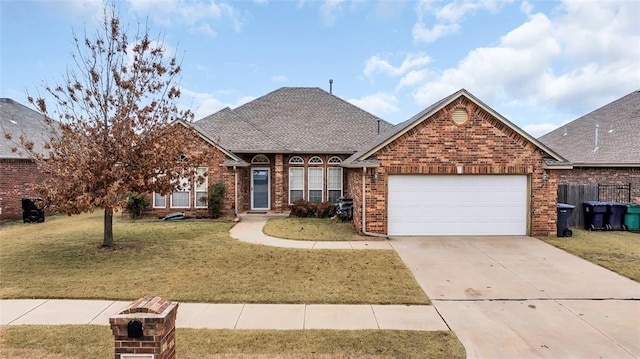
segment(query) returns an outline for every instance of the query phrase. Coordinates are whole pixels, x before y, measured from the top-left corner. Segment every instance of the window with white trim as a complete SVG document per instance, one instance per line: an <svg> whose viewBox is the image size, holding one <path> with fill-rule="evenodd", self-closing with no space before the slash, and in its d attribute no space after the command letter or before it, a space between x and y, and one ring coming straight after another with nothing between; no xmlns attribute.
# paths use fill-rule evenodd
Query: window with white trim
<svg viewBox="0 0 640 359"><path fill-rule="evenodd" d="M289 163L290 164L304 164L304 159L300 156L294 156L290 158Z"/></svg>
<svg viewBox="0 0 640 359"><path fill-rule="evenodd" d="M180 185L180 189L172 192L171 197L171 202L170 206L173 208L189 208L190 206L191 191L190 190L190 183L189 179L185 177L181 177L179 180Z"/></svg>
<svg viewBox="0 0 640 359"><path fill-rule="evenodd" d="M339 197L343 196L343 169L339 167L331 167L327 169L327 200L332 203L336 203Z"/></svg>
<svg viewBox="0 0 640 359"><path fill-rule="evenodd" d="M310 158L308 162L310 164L323 164L323 160L319 157L318 156L314 156Z"/></svg>
<svg viewBox="0 0 640 359"><path fill-rule="evenodd" d="M207 167L199 167L196 169L195 186L195 190L194 207L199 208L207 208L208 182L207 171Z"/></svg>
<svg viewBox="0 0 640 359"><path fill-rule="evenodd" d="M319 167L312 167L308 169L308 200L311 202L323 202L323 168Z"/></svg>
<svg viewBox="0 0 640 359"><path fill-rule="evenodd" d="M166 196L155 192L153 194L153 208L166 208Z"/></svg>
<svg viewBox="0 0 640 359"><path fill-rule="evenodd" d="M290 167L289 170L289 204L292 204L296 201L304 198L304 167Z"/></svg>
<svg viewBox="0 0 640 359"><path fill-rule="evenodd" d="M336 156L332 156L328 161L328 164L341 164L342 162L341 158Z"/></svg>
<svg viewBox="0 0 640 359"><path fill-rule="evenodd" d="M270 162L267 156L263 155L264 154L260 154L255 156L254 156L251 161L251 164L269 164Z"/></svg>

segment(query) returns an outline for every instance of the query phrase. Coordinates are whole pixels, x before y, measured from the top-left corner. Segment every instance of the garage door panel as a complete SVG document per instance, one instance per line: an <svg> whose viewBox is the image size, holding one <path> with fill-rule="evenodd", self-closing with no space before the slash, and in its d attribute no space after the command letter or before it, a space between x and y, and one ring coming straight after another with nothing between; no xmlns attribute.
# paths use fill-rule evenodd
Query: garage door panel
<svg viewBox="0 0 640 359"><path fill-rule="evenodd" d="M389 176L388 234L394 235L526 235L527 213L527 176L468 176L463 175L447 176L410 175L410 176Z"/></svg>

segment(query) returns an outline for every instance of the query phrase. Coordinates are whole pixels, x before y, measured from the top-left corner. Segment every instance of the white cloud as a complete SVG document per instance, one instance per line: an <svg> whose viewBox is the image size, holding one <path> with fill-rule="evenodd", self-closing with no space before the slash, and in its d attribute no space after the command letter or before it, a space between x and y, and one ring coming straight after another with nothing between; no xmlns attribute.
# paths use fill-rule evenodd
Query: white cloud
<svg viewBox="0 0 640 359"><path fill-rule="evenodd" d="M324 23L328 26L332 26L335 22L337 18L341 14L343 10L341 5L346 1L344 0L325 0L325 2L321 5L320 9L320 13Z"/></svg>
<svg viewBox="0 0 640 359"><path fill-rule="evenodd" d="M399 90L405 87L413 87L419 85L423 83L431 76L431 72L427 69L418 70L410 71L400 79L400 81L395 90Z"/></svg>
<svg viewBox="0 0 640 359"><path fill-rule="evenodd" d="M460 24L469 13L473 13L479 10L485 10L493 12L499 11L502 7L513 1L511 0L461 0L449 2L442 6L437 1L421 0L416 8L418 21L414 24L412 33L414 41L428 43L434 42L441 38L458 32L460 28ZM427 19L433 19L431 28L427 26Z"/></svg>
<svg viewBox="0 0 640 359"><path fill-rule="evenodd" d="M386 60L377 55L370 58L366 61L364 71L365 76L370 79L374 74L379 73L394 77L401 76L412 69L424 67L431 62L431 58L423 53L419 53L415 54L408 54L399 66L393 66Z"/></svg>
<svg viewBox="0 0 640 359"><path fill-rule="evenodd" d="M224 3L218 3L214 0L201 0L197 1L175 0L129 0L130 4L130 11L144 16L148 16L153 20L165 26L175 25L178 26L184 25L193 31L197 31L210 36L216 36L216 32L213 28L213 24L219 24L220 21L229 20L235 32L242 32L243 22L241 17L238 13L231 5Z"/></svg>
<svg viewBox="0 0 640 359"><path fill-rule="evenodd" d="M277 82L287 82L288 80L289 79L285 76L283 75L279 75L271 78L272 81Z"/></svg>
<svg viewBox="0 0 640 359"><path fill-rule="evenodd" d="M229 106L218 99L213 94L207 93L200 93L185 88L181 88L180 106L179 107L183 109L190 109L194 114L194 120L199 120L222 109L223 108Z"/></svg>
<svg viewBox="0 0 640 359"><path fill-rule="evenodd" d="M418 104L427 106L461 88L466 88L484 101L497 107L518 105L522 109L530 108L532 114L518 113L519 117L533 116L538 109L545 108L547 113L563 114L574 113L584 114L637 88L640 83L640 47L631 44L640 44L640 32L637 27L637 20L640 16L640 9L629 2L565 2L548 15L540 13L532 14L526 22L503 36L496 47L476 48L468 53L455 67L439 70L414 92L414 99ZM555 122L567 119L556 117ZM535 118L528 118L532 123Z"/></svg>
<svg viewBox="0 0 640 359"><path fill-rule="evenodd" d="M397 99L394 95L382 92L381 92L359 98L346 100L349 102L379 117L383 117L382 115L386 113L391 113L396 112L399 110L397 106Z"/></svg>

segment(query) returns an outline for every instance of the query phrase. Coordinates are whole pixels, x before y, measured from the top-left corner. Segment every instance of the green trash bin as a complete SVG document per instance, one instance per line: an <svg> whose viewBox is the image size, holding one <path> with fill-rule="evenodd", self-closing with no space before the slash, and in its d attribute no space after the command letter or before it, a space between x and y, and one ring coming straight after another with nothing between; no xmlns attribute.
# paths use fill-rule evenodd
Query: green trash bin
<svg viewBox="0 0 640 359"><path fill-rule="evenodd" d="M626 213L624 217L624 223L627 229L631 231L640 231L640 205L634 204L627 204Z"/></svg>

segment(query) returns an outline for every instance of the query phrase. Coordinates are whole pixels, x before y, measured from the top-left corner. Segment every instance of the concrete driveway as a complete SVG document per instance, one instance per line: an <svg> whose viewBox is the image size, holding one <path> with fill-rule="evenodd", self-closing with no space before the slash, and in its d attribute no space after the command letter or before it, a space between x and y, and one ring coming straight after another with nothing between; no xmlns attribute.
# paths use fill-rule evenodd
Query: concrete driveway
<svg viewBox="0 0 640 359"><path fill-rule="evenodd" d="M391 239L391 243L432 301L439 313L465 346L469 358L640 358L640 284L530 237L406 237Z"/></svg>

